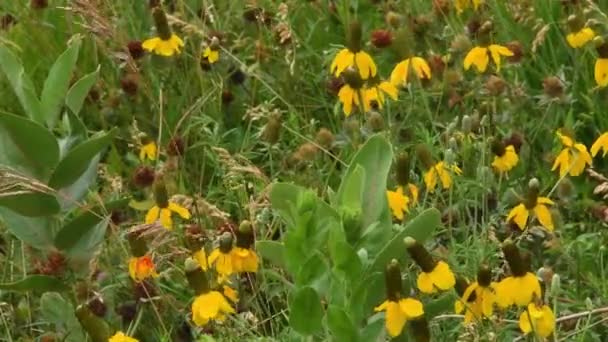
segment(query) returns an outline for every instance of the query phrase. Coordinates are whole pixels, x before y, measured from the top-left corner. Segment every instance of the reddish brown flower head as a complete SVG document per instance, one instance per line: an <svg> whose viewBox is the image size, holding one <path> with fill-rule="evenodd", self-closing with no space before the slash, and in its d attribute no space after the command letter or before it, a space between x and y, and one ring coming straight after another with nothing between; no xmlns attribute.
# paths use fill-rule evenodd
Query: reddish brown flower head
<svg viewBox="0 0 608 342"><path fill-rule="evenodd" d="M128 96L133 96L137 94L138 88L139 78L137 74L127 74L121 79L120 84L121 82L121 87L125 94L130 95Z"/></svg>
<svg viewBox="0 0 608 342"><path fill-rule="evenodd" d="M326 84L326 88L329 94L333 96L337 96L341 87L345 84L344 80L341 78L337 78L332 76L327 82Z"/></svg>
<svg viewBox="0 0 608 342"><path fill-rule="evenodd" d="M523 56L524 51L523 50L523 45L518 41L512 41L507 43L506 42L506 47L513 52L513 56L508 57L505 59L511 63L516 63L520 62Z"/></svg>
<svg viewBox="0 0 608 342"><path fill-rule="evenodd" d="M392 34L389 30L383 29L376 29L378 30L374 30L371 34L371 42L375 47L380 48L384 48L390 46L392 43L393 38Z"/></svg>
<svg viewBox="0 0 608 342"><path fill-rule="evenodd" d="M133 175L133 184L140 188L144 188L150 186L154 183L155 177L155 170L148 166L139 166L135 171Z"/></svg>
<svg viewBox="0 0 608 342"><path fill-rule="evenodd" d="M137 40L133 41L131 41L127 44L127 48L131 57L135 60L142 58L145 54L145 51L142 46L142 42Z"/></svg>
<svg viewBox="0 0 608 342"><path fill-rule="evenodd" d="M185 144L184 140L179 136L174 136L169 142L167 147L167 151L168 155L173 156L183 156L186 147Z"/></svg>
<svg viewBox="0 0 608 342"><path fill-rule="evenodd" d="M431 69L433 75L442 75L446 67L446 64L443 59L442 56L438 55L433 55L429 57L428 62Z"/></svg>

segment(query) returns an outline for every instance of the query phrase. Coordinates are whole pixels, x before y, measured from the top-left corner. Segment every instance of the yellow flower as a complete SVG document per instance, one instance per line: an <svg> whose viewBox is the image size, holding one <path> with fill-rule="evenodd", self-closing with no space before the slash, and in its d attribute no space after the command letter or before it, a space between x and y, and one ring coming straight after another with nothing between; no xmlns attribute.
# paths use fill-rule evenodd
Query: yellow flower
<svg viewBox="0 0 608 342"><path fill-rule="evenodd" d="M420 291L424 293L434 293L437 288L441 290L447 290L453 287L455 283L455 277L450 268L448 264L442 261L436 263L434 268L428 272L421 272L418 276L417 281L417 285Z"/></svg>
<svg viewBox="0 0 608 342"><path fill-rule="evenodd" d="M194 253L193 258L195 260L198 262L202 270L204 271L208 270L208 262L206 252L204 248L201 248L200 250Z"/></svg>
<svg viewBox="0 0 608 342"><path fill-rule="evenodd" d="M404 60L397 64L393 70L390 77L391 83L395 85L403 85L407 84L410 68L415 72L416 76L420 79L431 79L431 70L427 62L423 58L419 57L412 57Z"/></svg>
<svg viewBox="0 0 608 342"><path fill-rule="evenodd" d="M139 340L128 336L123 333L122 331L117 331L113 336L108 339L108 342L139 342Z"/></svg>
<svg viewBox="0 0 608 342"><path fill-rule="evenodd" d="M365 89L356 89L352 88L349 84L344 84L340 89L338 95L340 102L342 102L344 112L346 117L350 116L352 112L353 105L358 107L360 102L360 97L364 96ZM369 109L366 101L364 105L364 111L368 111Z"/></svg>
<svg viewBox="0 0 608 342"><path fill-rule="evenodd" d="M359 71L360 77L364 80L376 76L377 68L371 56L363 51L353 52L346 48L344 48L337 53L330 67L331 73L338 77L346 69L351 66L355 68Z"/></svg>
<svg viewBox="0 0 608 342"><path fill-rule="evenodd" d="M211 291L200 295L193 301L191 309L192 311L192 316L194 323L198 326L204 326L211 320L223 321L226 314L234 313L235 311L229 303L221 293L216 291Z"/></svg>
<svg viewBox="0 0 608 342"><path fill-rule="evenodd" d="M476 319L478 320L484 317L491 317L493 313L493 307L496 300L496 296L495 289L496 283L491 282L489 286L482 286L477 281L468 286L461 298L455 302L455 312L458 314L465 312L465 317L464 322L468 323Z"/></svg>
<svg viewBox="0 0 608 342"><path fill-rule="evenodd" d="M496 44L492 44L486 47L484 46L477 46L472 48L465 57L464 62L464 69L468 70L473 64L479 73L482 73L486 71L491 56L493 61L496 66L496 72L500 71L501 63L501 56L512 56L515 54L506 47Z"/></svg>
<svg viewBox="0 0 608 342"><path fill-rule="evenodd" d="M582 47L590 41L595 37L595 32L591 28L585 27L577 32L573 32L569 33L566 37L568 44L573 48L578 48Z"/></svg>
<svg viewBox="0 0 608 342"><path fill-rule="evenodd" d="M413 184L408 184L407 187L410 196L404 193L404 190L402 186L397 187L396 191L387 190L387 198L389 206L394 216L399 220L403 220L404 216L409 210L409 206L416 203L418 198L418 188Z"/></svg>
<svg viewBox="0 0 608 342"><path fill-rule="evenodd" d="M598 58L596 61L595 65L594 74L596 82L599 87L604 87L608 86L608 58Z"/></svg>
<svg viewBox="0 0 608 342"><path fill-rule="evenodd" d="M454 165L449 165L442 161L436 164L431 168L424 174L424 181L426 185L428 191L432 193L437 185L437 177L441 182L443 189L449 189L452 185L452 179L450 171L455 173L459 175L462 174L462 170L458 166Z"/></svg>
<svg viewBox="0 0 608 342"><path fill-rule="evenodd" d="M238 292L230 287L226 285L224 285L223 288L223 295L227 298L234 303L237 303L238 301Z"/></svg>
<svg viewBox="0 0 608 342"><path fill-rule="evenodd" d="M133 257L129 259L129 265L128 263L129 273L130 277L136 282L140 282L149 277L158 277L158 273L156 272L154 264L151 257L146 255L139 257Z"/></svg>
<svg viewBox="0 0 608 342"><path fill-rule="evenodd" d="M248 248L242 248L237 246L232 249L232 265L235 273L248 272L257 272L259 265L259 259L255 251Z"/></svg>
<svg viewBox="0 0 608 342"><path fill-rule="evenodd" d="M377 85L366 88L364 88L363 93L364 101L365 99L366 108L371 108L373 103L377 104L377 105L381 110L385 101L385 93L394 100L397 100L398 96L398 89L391 83L387 81L383 81Z"/></svg>
<svg viewBox="0 0 608 342"><path fill-rule="evenodd" d="M151 141L147 143L143 145L142 145L139 153L139 157L141 161L144 161L146 158L152 161L156 160L157 152L157 146L155 142Z"/></svg>
<svg viewBox="0 0 608 342"><path fill-rule="evenodd" d="M552 171L557 169L559 166L559 171L560 177L564 177L568 173L572 176L577 176L581 174L587 165L591 166L592 162L592 158L585 145L575 142L573 139L566 135L561 134L558 130L556 133L564 147L562 151L558 155L553 164Z"/></svg>
<svg viewBox="0 0 608 342"><path fill-rule="evenodd" d="M184 46L184 42L175 34L171 34L170 38L165 40L158 37L151 38L146 40L142 43L142 47L146 50L162 56L171 56L175 54L179 54L181 52L180 49Z"/></svg>
<svg viewBox="0 0 608 342"><path fill-rule="evenodd" d="M550 211L546 205L554 205L554 202L550 199L546 197L538 197L533 208L527 208L525 203L521 203L513 208L509 213L507 217L507 221L513 220L521 230L525 230L529 215L533 213L543 227L550 231L554 231L554 225Z"/></svg>
<svg viewBox="0 0 608 342"><path fill-rule="evenodd" d="M182 218L187 220L191 218L191 215L188 209L174 202L169 201L167 207L162 208L157 205L153 206L147 213L145 219L145 224L150 224L155 222L160 219L161 225L167 229L171 230L173 225L172 219L171 217L172 213L176 213Z"/></svg>
<svg viewBox="0 0 608 342"><path fill-rule="evenodd" d="M412 298L404 298L397 301L389 300L385 301L374 309L376 312L385 311L385 324L387 331L392 338L400 335L407 320L416 318L422 316L424 313L422 302Z"/></svg>
<svg viewBox="0 0 608 342"><path fill-rule="evenodd" d="M525 306L532 302L536 298L541 298L541 288L538 278L530 272L527 272L520 276L513 275L505 278L495 286L496 294L496 302L500 307L505 308L514 304L518 306Z"/></svg>
<svg viewBox="0 0 608 342"><path fill-rule="evenodd" d="M496 154L492 163L492 167L497 171L503 173L510 171L514 167L518 164L519 158L515 149L513 145L510 145L504 148L501 155Z"/></svg>
<svg viewBox="0 0 608 342"><path fill-rule="evenodd" d="M527 307L527 311L522 312L519 319L519 326L523 333L527 335L529 333L533 331L540 337L545 338L549 337L555 329L555 317L550 307L546 305L539 306L534 303L530 303Z"/></svg>
<svg viewBox="0 0 608 342"><path fill-rule="evenodd" d="M455 0L455 6L458 13L461 14L466 8L473 7L475 11L479 8L480 4L482 4L484 0Z"/></svg>
<svg viewBox="0 0 608 342"><path fill-rule="evenodd" d="M224 252L221 248L215 248L211 253L208 258L208 265L214 265L217 272L222 276L228 276L235 273L233 262L232 249L228 252Z"/></svg>
<svg viewBox="0 0 608 342"><path fill-rule="evenodd" d="M213 49L210 48L212 47L206 47L206 48L203 53L203 58L207 59L207 61L211 64L216 63L219 59L219 50Z"/></svg>
<svg viewBox="0 0 608 342"><path fill-rule="evenodd" d="M590 150L592 156L596 156L600 149L603 151L602 157L605 157L608 152L608 132L605 132L599 137L597 139L593 144Z"/></svg>

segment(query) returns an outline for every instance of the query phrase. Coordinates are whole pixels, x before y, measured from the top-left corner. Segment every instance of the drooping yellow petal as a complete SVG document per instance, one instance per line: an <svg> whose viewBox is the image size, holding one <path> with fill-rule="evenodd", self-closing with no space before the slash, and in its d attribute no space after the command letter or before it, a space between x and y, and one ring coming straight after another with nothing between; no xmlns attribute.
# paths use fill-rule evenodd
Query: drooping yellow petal
<svg viewBox="0 0 608 342"><path fill-rule="evenodd" d="M507 217L507 221L513 220L521 230L524 230L528 219L529 213L527 209L523 203L522 203L513 208L509 213Z"/></svg>
<svg viewBox="0 0 608 342"><path fill-rule="evenodd" d="M368 79L370 76L372 77L376 76L377 72L377 68L371 56L364 51L360 51L355 54L355 64L359 71L361 78L364 80Z"/></svg>
<svg viewBox="0 0 608 342"><path fill-rule="evenodd" d="M603 155L601 156L605 157L608 152L608 132L601 134L593 144L590 150L593 157L595 157L601 148L602 151L603 149Z"/></svg>
<svg viewBox="0 0 608 342"><path fill-rule="evenodd" d="M427 62L423 58L419 57L412 57L411 60L411 66L414 71L419 79L431 79L431 71L430 67Z"/></svg>
<svg viewBox="0 0 608 342"><path fill-rule="evenodd" d="M253 250L246 248L234 247L232 250L232 265L234 272L238 273L243 272L257 272L259 264L259 260L257 254Z"/></svg>
<svg viewBox="0 0 608 342"><path fill-rule="evenodd" d="M238 292L230 287L226 285L224 285L223 288L223 292L224 296L234 303L238 302Z"/></svg>
<svg viewBox="0 0 608 342"><path fill-rule="evenodd" d="M519 158L513 146L510 145L505 148L505 153L501 156L495 156L492 165L495 170L502 173L507 172L517 165Z"/></svg>
<svg viewBox="0 0 608 342"><path fill-rule="evenodd" d="M423 304L419 301L415 299L411 298L404 298L399 301L399 305L401 309L406 315L407 319L411 319L419 317L423 315L424 311Z"/></svg>
<svg viewBox="0 0 608 342"><path fill-rule="evenodd" d="M437 176L436 172L435 167L432 167L425 173L423 177L427 190L428 191L432 193L434 192L437 182Z"/></svg>
<svg viewBox="0 0 608 342"><path fill-rule="evenodd" d="M538 197L537 199L537 203L542 204L554 205L555 203L550 199L546 197Z"/></svg>
<svg viewBox="0 0 608 342"><path fill-rule="evenodd" d="M540 319L536 321L536 331L538 335L544 338L548 337L552 334L555 329L555 316L552 311L550 307L546 305L543 305L542 310L542 315Z"/></svg>
<svg viewBox="0 0 608 342"><path fill-rule="evenodd" d="M573 48L578 48L582 47L590 41L595 37L595 32L590 28L586 27L577 32L570 33L566 36L568 44Z"/></svg>
<svg viewBox="0 0 608 342"><path fill-rule="evenodd" d="M140 150L139 157L142 161L146 159L146 158L152 161L156 160L157 150L157 146L155 142L154 141L150 141L142 146Z"/></svg>
<svg viewBox="0 0 608 342"><path fill-rule="evenodd" d="M496 72L500 71L501 63L501 56L513 56L514 53L509 49L507 47L496 44L491 44L488 48L492 57L493 60L496 66Z"/></svg>
<svg viewBox="0 0 608 342"><path fill-rule="evenodd" d="M452 178L449 171L446 168L444 163L443 162L439 162L435 167L437 173L440 179L443 189L448 189L451 187L452 183Z"/></svg>
<svg viewBox="0 0 608 342"><path fill-rule="evenodd" d="M409 198L403 194L403 187L398 187L396 191L387 191L387 198L389 206L394 216L399 220L403 220L404 217L404 213L408 211Z"/></svg>
<svg viewBox="0 0 608 342"><path fill-rule="evenodd" d="M384 81L379 84L378 88L379 88L385 93L390 96L393 100L397 100L398 96L398 90L393 83L386 81Z"/></svg>
<svg viewBox="0 0 608 342"><path fill-rule="evenodd" d="M346 48L339 51L336 55L330 67L330 71L336 76L339 76L345 69L354 64L354 54Z"/></svg>
<svg viewBox="0 0 608 342"><path fill-rule="evenodd" d="M155 37L150 39L145 40L142 44L142 48L150 52L153 52L160 41L161 40L159 37Z"/></svg>
<svg viewBox="0 0 608 342"><path fill-rule="evenodd" d="M482 73L486 71L489 61L488 48L484 47L477 46L472 48L465 57L464 62L464 69L467 70L473 65L474 65L478 72Z"/></svg>
<svg viewBox="0 0 608 342"><path fill-rule="evenodd" d="M560 177L564 177L567 173L570 165L570 152L568 148L564 148L558 155L554 162L553 166L552 167L552 171L556 170L559 166L559 171Z"/></svg>
<svg viewBox="0 0 608 342"><path fill-rule="evenodd" d="M541 204L537 204L534 210L536 216L541 225L547 229L547 230L552 231L554 230L554 226L552 218L550 211L545 205Z"/></svg>
<svg viewBox="0 0 608 342"><path fill-rule="evenodd" d="M422 272L418 275L417 280L417 286L420 291L424 293L433 293L436 291L434 286L432 277L429 274Z"/></svg>
<svg viewBox="0 0 608 342"><path fill-rule="evenodd" d="M208 62L212 64L217 62L219 59L219 52L218 50L214 50L207 46L203 53L203 57L207 59Z"/></svg>
<svg viewBox="0 0 608 342"><path fill-rule="evenodd" d="M200 295L194 300L191 307L193 320L197 326L202 326L208 323L212 319L220 321L224 319L226 314L234 313L235 311L222 294L216 291L211 291Z"/></svg>
<svg viewBox="0 0 608 342"><path fill-rule="evenodd" d="M447 263L443 261L439 261L432 272L430 274L434 285L438 288L445 291L451 288L455 285L455 277Z"/></svg>
<svg viewBox="0 0 608 342"><path fill-rule="evenodd" d="M203 270L206 271L208 268L208 261L205 249L201 247L201 249L195 252L193 256L193 259L197 261Z"/></svg>
<svg viewBox="0 0 608 342"><path fill-rule="evenodd" d="M608 58L598 58L596 61L594 71L594 75L596 82L599 87L604 87L608 86Z"/></svg>
<svg viewBox="0 0 608 342"><path fill-rule="evenodd" d="M139 342L139 340L131 337L127 335L126 335L121 331L117 331L113 336L108 339L108 342Z"/></svg>
<svg viewBox="0 0 608 342"><path fill-rule="evenodd" d="M527 272L524 276L520 277L512 277L514 280L512 285L515 286L511 289L510 293L513 299L514 304L522 307L527 305L535 298L541 298L541 291L540 284L538 279L533 273Z"/></svg>
<svg viewBox="0 0 608 342"><path fill-rule="evenodd" d="M191 218L191 215L188 209L174 202L169 202L168 209L173 212L177 213L182 218L187 220Z"/></svg>
<svg viewBox="0 0 608 342"><path fill-rule="evenodd" d="M353 101L354 103L355 92L353 88L352 88L347 84L340 88L338 95L339 99L343 106L343 110L347 118L352 113Z"/></svg>
<svg viewBox="0 0 608 342"><path fill-rule="evenodd" d="M160 208L156 205L151 208L148 211L145 217L145 223L147 224L151 224L155 222L158 218L159 217L160 209Z"/></svg>
<svg viewBox="0 0 608 342"><path fill-rule="evenodd" d="M405 312L401 308L401 307L397 302L389 301L386 308L385 321L385 325L388 333L393 337L399 336L402 331L407 319Z"/></svg>
<svg viewBox="0 0 608 342"><path fill-rule="evenodd" d="M173 229L172 223L171 212L172 211L167 208L161 208L159 217L161 225L165 228L169 230Z"/></svg>
<svg viewBox="0 0 608 342"><path fill-rule="evenodd" d="M419 190L417 186L411 183L407 185L407 187L408 189L412 199L412 204L414 204L418 202Z"/></svg>
<svg viewBox="0 0 608 342"><path fill-rule="evenodd" d="M396 86L401 86L407 83L408 77L409 65L410 59L405 59L396 65L391 74L390 78L390 82Z"/></svg>

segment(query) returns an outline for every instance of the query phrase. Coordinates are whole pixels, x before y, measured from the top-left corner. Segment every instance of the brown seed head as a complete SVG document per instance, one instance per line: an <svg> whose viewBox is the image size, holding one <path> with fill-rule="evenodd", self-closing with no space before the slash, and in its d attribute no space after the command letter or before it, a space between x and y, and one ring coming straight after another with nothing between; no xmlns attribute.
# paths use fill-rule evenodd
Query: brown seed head
<svg viewBox="0 0 608 342"><path fill-rule="evenodd" d="M497 76L493 75L490 75L485 83L485 87L489 94L493 96L498 96L502 94L506 88L507 84L503 79Z"/></svg>
<svg viewBox="0 0 608 342"><path fill-rule="evenodd" d="M391 45L393 37L392 38L392 34L389 30L383 29L378 29L371 32L371 42L375 47L380 48L385 48Z"/></svg>
<svg viewBox="0 0 608 342"><path fill-rule="evenodd" d="M561 98L564 94L564 86L562 81L558 77L554 76L549 76L543 80L543 90L545 95L551 98Z"/></svg>
<svg viewBox="0 0 608 342"><path fill-rule="evenodd" d="M142 42L138 40L134 40L129 42L128 41L127 48L131 57L135 60L142 58L145 54L145 51L142 46Z"/></svg>
<svg viewBox="0 0 608 342"><path fill-rule="evenodd" d="M134 185L140 188L145 188L152 185L155 179L155 173L154 169L148 166L144 166L142 165L137 168L133 174L132 180Z"/></svg>
<svg viewBox="0 0 608 342"><path fill-rule="evenodd" d="M327 149L331 148L335 139L335 138L332 132L326 128L321 128L317 133L315 139L316 142L321 146Z"/></svg>

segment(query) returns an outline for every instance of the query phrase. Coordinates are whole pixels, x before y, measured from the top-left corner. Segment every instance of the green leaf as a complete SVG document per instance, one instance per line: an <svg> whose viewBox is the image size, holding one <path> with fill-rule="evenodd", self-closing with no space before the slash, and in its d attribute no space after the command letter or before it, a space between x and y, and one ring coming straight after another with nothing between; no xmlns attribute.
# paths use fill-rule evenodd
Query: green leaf
<svg viewBox="0 0 608 342"><path fill-rule="evenodd" d="M44 112L46 116L45 119L49 127L53 127L58 117L65 97L68 90L73 71L77 61L81 42L80 38L76 37L67 48L62 55L60 55L51 68L43 87L40 100Z"/></svg>
<svg viewBox="0 0 608 342"><path fill-rule="evenodd" d="M353 295L351 296L352 300L349 304L349 309L354 321L359 321L373 313L373 309L382 303L386 298L385 281L383 272L376 272L372 273L367 273L362 277L360 283L354 287Z"/></svg>
<svg viewBox="0 0 608 342"><path fill-rule="evenodd" d="M448 292L431 301L425 305L424 309L425 313L425 317L430 321L434 317L441 314L448 312L453 312L454 308L454 304L457 299L453 292Z"/></svg>
<svg viewBox="0 0 608 342"><path fill-rule="evenodd" d="M57 292L45 292L40 299L40 312L43 318L60 329L65 337L62 341L71 342L78 342L86 340L82 328L75 315L74 307Z"/></svg>
<svg viewBox="0 0 608 342"><path fill-rule="evenodd" d="M25 71L19 58L5 45L0 44L0 67L6 76L21 105L24 109L27 115L33 120L39 123L44 123L44 113L42 109L41 103L37 96L36 91L31 80Z"/></svg>
<svg viewBox="0 0 608 342"><path fill-rule="evenodd" d="M24 192L22 193L4 195L0 195L0 205L10 209L21 215L29 217L40 217L54 215L60 211L60 206L55 196L49 194L37 192Z"/></svg>
<svg viewBox="0 0 608 342"><path fill-rule="evenodd" d="M44 292L55 291L57 292L66 291L68 288L62 281L54 277L43 275L30 275L16 282L0 284L0 289L4 290L20 292L28 292L32 291L37 292Z"/></svg>
<svg viewBox="0 0 608 342"><path fill-rule="evenodd" d="M385 229L390 226L391 219L386 198L386 190L387 180L392 162L393 156L392 148L389 142L382 135L375 135L370 138L356 154L348 168L338 191L337 198L342 200L349 193L354 191L352 185L360 175L354 175L359 166L365 170L364 175L362 208L362 219L363 229L378 221L382 224L378 228ZM351 180L353 176L355 179Z"/></svg>
<svg viewBox="0 0 608 342"><path fill-rule="evenodd" d="M312 193L311 191L302 187L296 185L285 183L277 183L272 185L272 188L270 194L270 199L273 209L278 211L280 215L286 222L289 229L290 229L296 226L298 212L297 210L302 201L303 196L308 201L313 202L306 205L310 206L314 206L316 210L316 214L317 218L322 219L328 217L339 219L337 212L325 202Z"/></svg>
<svg viewBox="0 0 608 342"><path fill-rule="evenodd" d="M127 205L129 199L125 198L107 203L102 207L98 207L90 209L79 215L64 225L55 236L55 246L60 250L66 251L70 254L75 252L74 247L78 245L84 245L82 249L91 249L101 242L104 236L107 224L101 224L109 218L109 213L113 210L124 207Z"/></svg>
<svg viewBox="0 0 608 342"><path fill-rule="evenodd" d="M437 209L431 208L422 212L414 218L399 232L395 235L377 255L368 271L383 271L389 261L396 258L403 266L408 256L403 241L405 237L411 237L422 243L427 239L432 236L435 231L441 224L441 214Z"/></svg>
<svg viewBox="0 0 608 342"><path fill-rule="evenodd" d="M26 118L10 114L0 113L0 125L10 138L15 148L20 154L22 158L29 165L24 165L28 170L32 170L32 174L46 176L57 163L59 159L59 147L56 139L50 131L33 121Z"/></svg>
<svg viewBox="0 0 608 342"><path fill-rule="evenodd" d="M128 204L128 206L138 211L146 211L153 207L155 205L155 201L153 199L138 201L132 199Z"/></svg>
<svg viewBox="0 0 608 342"><path fill-rule="evenodd" d="M4 221L5 224L8 231L20 240L34 248L45 250L53 246L52 232L52 220L48 218L34 217L28 217L20 215L6 208L0 207L0 220Z"/></svg>
<svg viewBox="0 0 608 342"><path fill-rule="evenodd" d="M370 317L366 326L361 333L361 341L380 341L380 335L385 329L385 319L383 315L379 314ZM406 334L401 334L404 335Z"/></svg>
<svg viewBox="0 0 608 342"><path fill-rule="evenodd" d="M323 295L327 291L330 273L328 263L320 252L314 252L303 264L296 277L296 285L300 287L306 286L310 286Z"/></svg>
<svg viewBox="0 0 608 342"><path fill-rule="evenodd" d="M357 164L352 173L347 174L347 178L343 179L344 191L338 193L336 199L338 207L346 207L352 210L361 210L365 176L365 169L361 165Z"/></svg>
<svg viewBox="0 0 608 342"><path fill-rule="evenodd" d="M330 330L333 336L333 341L350 341L355 342L359 340L358 331L352 320L344 309L334 305L329 305L327 312L327 323Z"/></svg>
<svg viewBox="0 0 608 342"><path fill-rule="evenodd" d="M65 101L67 106L73 114L79 114L83 106L84 102L90 91L97 81L100 70L99 66L95 71L91 73L86 75L76 82L69 90L66 96Z"/></svg>
<svg viewBox="0 0 608 342"><path fill-rule="evenodd" d="M289 320L290 326L296 331L304 335L311 335L321 330L322 326L323 310L319 296L315 290L311 287L302 287L294 293L293 298L289 305L290 309Z"/></svg>
<svg viewBox="0 0 608 342"><path fill-rule="evenodd" d="M92 160L105 148L109 145L118 131L116 128L107 133L93 138L73 148L59 163L53 173L49 182L49 186L56 189L60 189L68 186L76 182L79 178L89 167Z"/></svg>
<svg viewBox="0 0 608 342"><path fill-rule="evenodd" d="M73 184L58 190L58 198L63 212L64 211L68 211L77 206L79 201L83 199L88 192L91 185L95 180L97 176L97 168L101 157L98 153L91 161L88 167L85 171Z"/></svg>
<svg viewBox="0 0 608 342"><path fill-rule="evenodd" d="M284 245L278 241L267 240L263 241L256 241L256 250L261 257L265 260L267 260L279 267L284 268L285 266L285 262Z"/></svg>

